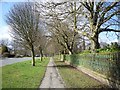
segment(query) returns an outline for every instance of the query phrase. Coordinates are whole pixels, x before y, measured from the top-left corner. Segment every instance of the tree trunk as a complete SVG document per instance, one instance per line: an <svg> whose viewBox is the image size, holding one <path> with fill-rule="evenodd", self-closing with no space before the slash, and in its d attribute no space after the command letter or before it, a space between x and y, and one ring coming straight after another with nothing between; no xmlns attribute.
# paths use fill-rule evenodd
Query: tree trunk
<svg viewBox="0 0 120 90"><path fill-rule="evenodd" d="M34 46L32 44L31 48L32 58L32 66L35 66L35 57Z"/></svg>
<svg viewBox="0 0 120 90"><path fill-rule="evenodd" d="M66 56L67 55L63 54L63 63L66 59Z"/></svg>
<svg viewBox="0 0 120 90"><path fill-rule="evenodd" d="M59 59L61 59L61 52L59 52Z"/></svg>
<svg viewBox="0 0 120 90"><path fill-rule="evenodd" d="M69 49L69 55L73 54L73 50L71 49Z"/></svg>
<svg viewBox="0 0 120 90"><path fill-rule="evenodd" d="M43 51L41 47L40 46L40 50L41 62L43 59Z"/></svg>
<svg viewBox="0 0 120 90"><path fill-rule="evenodd" d="M41 51L41 61L43 61L43 53Z"/></svg>
<svg viewBox="0 0 120 90"><path fill-rule="evenodd" d="M65 49L61 55L61 61L63 61L64 62L66 58L65 55L66 51Z"/></svg>
<svg viewBox="0 0 120 90"><path fill-rule="evenodd" d="M91 43L91 49L94 53L95 51L95 50L100 48L100 43L99 45L98 36L100 35L96 34L93 38L92 36Z"/></svg>
<svg viewBox="0 0 120 90"><path fill-rule="evenodd" d="M85 50L85 40L83 36L83 50Z"/></svg>
<svg viewBox="0 0 120 90"><path fill-rule="evenodd" d="M73 54L72 53L69 49L69 55Z"/></svg>
<svg viewBox="0 0 120 90"><path fill-rule="evenodd" d="M61 54L60 59L60 61L63 61L63 54Z"/></svg>

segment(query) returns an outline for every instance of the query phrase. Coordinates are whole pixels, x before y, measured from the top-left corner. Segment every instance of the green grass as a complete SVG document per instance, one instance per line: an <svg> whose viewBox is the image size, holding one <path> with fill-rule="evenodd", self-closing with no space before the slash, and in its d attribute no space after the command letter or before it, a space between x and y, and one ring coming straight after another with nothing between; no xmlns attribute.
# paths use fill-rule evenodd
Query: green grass
<svg viewBox="0 0 120 90"><path fill-rule="evenodd" d="M96 80L81 72L74 68L69 65L67 65L63 62L59 61L55 61L56 64L61 75L61 76L63 79L66 85L66 88L102 88L107 87Z"/></svg>
<svg viewBox="0 0 120 90"><path fill-rule="evenodd" d="M36 66L33 66L31 65L31 61L27 61L14 64L10 65L9 65L2 67L2 88L38 88L43 77L45 73L46 67L49 61L49 58L45 58L42 62L38 59L36 61Z"/></svg>
<svg viewBox="0 0 120 90"><path fill-rule="evenodd" d="M0 68L0 90L2 89L2 68Z"/></svg>

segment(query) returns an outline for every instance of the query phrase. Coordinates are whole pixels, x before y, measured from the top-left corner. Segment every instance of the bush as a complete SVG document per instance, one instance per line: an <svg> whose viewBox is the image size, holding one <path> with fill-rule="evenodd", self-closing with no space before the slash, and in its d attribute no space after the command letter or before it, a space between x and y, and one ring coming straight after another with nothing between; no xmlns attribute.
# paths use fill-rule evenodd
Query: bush
<svg viewBox="0 0 120 90"><path fill-rule="evenodd" d="M14 56L17 58L22 58L23 56L24 55L20 55L18 54Z"/></svg>
<svg viewBox="0 0 120 90"><path fill-rule="evenodd" d="M8 57L11 58L16 56L14 54L10 54Z"/></svg>
<svg viewBox="0 0 120 90"><path fill-rule="evenodd" d="M7 46L3 45L2 46L2 52L0 53L5 54L3 53L8 52L8 50Z"/></svg>
<svg viewBox="0 0 120 90"><path fill-rule="evenodd" d="M11 55L7 52L4 52L2 56L3 57L9 57Z"/></svg>
<svg viewBox="0 0 120 90"><path fill-rule="evenodd" d="M86 54L87 53L91 53L91 51L89 50L85 50L81 53Z"/></svg>
<svg viewBox="0 0 120 90"><path fill-rule="evenodd" d="M77 54L73 54L71 55L70 56L70 63L76 66L79 65L79 55Z"/></svg>

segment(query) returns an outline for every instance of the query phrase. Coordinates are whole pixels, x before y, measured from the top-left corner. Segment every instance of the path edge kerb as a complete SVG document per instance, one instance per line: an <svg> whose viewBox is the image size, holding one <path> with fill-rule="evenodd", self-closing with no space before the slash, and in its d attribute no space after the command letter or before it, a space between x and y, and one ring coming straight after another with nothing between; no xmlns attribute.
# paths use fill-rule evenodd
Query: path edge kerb
<svg viewBox="0 0 120 90"><path fill-rule="evenodd" d="M54 61L53 59L54 66L55 64L55 68L60 78L61 79L64 86L65 88L66 86L66 85L64 81L59 72L58 68L56 66L57 66Z"/></svg>

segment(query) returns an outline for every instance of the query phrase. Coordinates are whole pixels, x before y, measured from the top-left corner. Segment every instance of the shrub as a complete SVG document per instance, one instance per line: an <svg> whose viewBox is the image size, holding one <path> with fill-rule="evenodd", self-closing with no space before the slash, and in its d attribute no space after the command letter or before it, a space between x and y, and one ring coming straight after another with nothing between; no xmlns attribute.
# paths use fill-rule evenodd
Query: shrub
<svg viewBox="0 0 120 90"><path fill-rule="evenodd" d="M83 53L91 53L91 51L89 50L85 50L81 53L85 54Z"/></svg>
<svg viewBox="0 0 120 90"><path fill-rule="evenodd" d="M79 65L79 55L77 54L73 54L71 55L70 56L70 63L76 66Z"/></svg>
<svg viewBox="0 0 120 90"><path fill-rule="evenodd" d="M3 57L9 57L10 56L9 52L4 52L2 56Z"/></svg>
<svg viewBox="0 0 120 90"><path fill-rule="evenodd" d="M16 56L14 54L10 54L8 57L11 58Z"/></svg>
<svg viewBox="0 0 120 90"><path fill-rule="evenodd" d="M2 52L0 53L5 54L3 53L8 52L8 50L7 46L3 45L2 46Z"/></svg>

